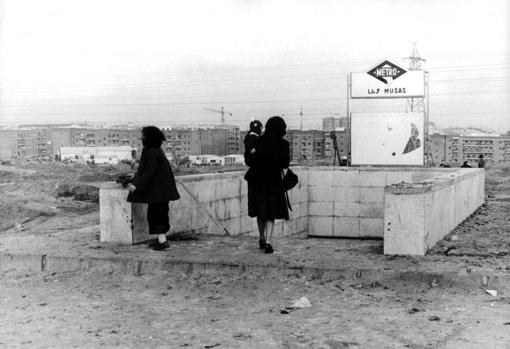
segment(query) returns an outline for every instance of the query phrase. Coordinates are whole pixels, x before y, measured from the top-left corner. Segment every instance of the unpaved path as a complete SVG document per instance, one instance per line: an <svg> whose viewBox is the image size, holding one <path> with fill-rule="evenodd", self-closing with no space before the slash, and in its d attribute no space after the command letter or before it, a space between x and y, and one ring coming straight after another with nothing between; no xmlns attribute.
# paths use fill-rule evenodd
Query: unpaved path
<svg viewBox="0 0 510 349"><path fill-rule="evenodd" d="M267 279L250 275L236 279L226 276L192 278L181 275L134 276L89 274L42 274L32 275L4 274L0 278L0 348L293 348L489 348L510 348L510 298L489 296L479 289L455 290L423 284L388 286L378 284L368 285L349 284L342 281L321 282L297 278ZM312 307L281 314L280 309L302 296L309 297Z"/></svg>

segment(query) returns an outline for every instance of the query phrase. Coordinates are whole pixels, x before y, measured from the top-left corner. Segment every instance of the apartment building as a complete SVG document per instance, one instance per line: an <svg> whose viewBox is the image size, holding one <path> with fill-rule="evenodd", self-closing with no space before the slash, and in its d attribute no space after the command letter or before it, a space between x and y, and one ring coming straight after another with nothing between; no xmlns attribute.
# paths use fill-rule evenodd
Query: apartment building
<svg viewBox="0 0 510 349"><path fill-rule="evenodd" d="M239 143L240 137L240 127L236 126L225 125L220 127L228 129L227 130L227 154L240 154L240 147Z"/></svg>
<svg viewBox="0 0 510 349"><path fill-rule="evenodd" d="M69 130L71 145L76 146L106 146L110 145L115 146L133 146L141 149L141 129L115 129L109 128L105 129L101 128L67 128L64 130Z"/></svg>
<svg viewBox="0 0 510 349"><path fill-rule="evenodd" d="M458 161L453 158L453 135L447 135L433 134L429 140L429 158L432 162L432 166L437 165L444 161L449 164L457 163Z"/></svg>
<svg viewBox="0 0 510 349"><path fill-rule="evenodd" d="M505 135L497 137L495 136L459 136L435 134L431 136L430 147L430 152L432 156L433 165L437 165L443 161L450 164L459 165L466 161L474 165L477 161L480 155L483 155L487 162L497 162L510 161L510 136Z"/></svg>
<svg viewBox="0 0 510 349"><path fill-rule="evenodd" d="M108 129L85 127L63 127L59 125L43 125L43 127L30 127L28 126L14 130L1 130L0 155L4 158L31 159L54 159L59 153L61 147L76 146L131 146L136 148L140 153L142 146L140 129Z"/></svg>
<svg viewBox="0 0 510 349"><path fill-rule="evenodd" d="M184 128L167 128L163 130L167 139L165 146L165 152L172 155L176 161L190 155L199 155L208 154L219 155L240 154L240 132L239 127L226 125L224 126L216 127Z"/></svg>
<svg viewBox="0 0 510 349"><path fill-rule="evenodd" d="M141 128L131 128L127 129L119 128L104 128L82 127L59 127L57 128L52 128L51 131L53 143L53 152L55 155L59 154L59 149L66 146L81 147L118 146L129 146L136 149L137 154L141 154L142 147L141 136Z"/></svg>
<svg viewBox="0 0 510 349"><path fill-rule="evenodd" d="M46 128L24 127L24 128L0 130L0 158L5 159L47 159L54 158L54 154L58 154L59 144L70 146L70 139L68 133L63 135L59 133L55 141L51 130Z"/></svg>
<svg viewBox="0 0 510 349"><path fill-rule="evenodd" d="M325 158L325 132L318 130L287 130L287 136L290 146L290 155L291 161L313 160Z"/></svg>
<svg viewBox="0 0 510 349"><path fill-rule="evenodd" d="M189 155L196 155L201 154L200 145L200 131L188 128L183 128L179 129L163 129L166 139L166 143L163 145L165 153L171 154L173 159L177 161L184 158Z"/></svg>
<svg viewBox="0 0 510 349"><path fill-rule="evenodd" d="M477 161L480 155L483 155L487 162L495 162L510 161L510 137L454 137L452 143L453 161L459 163L466 161L473 163Z"/></svg>
<svg viewBox="0 0 510 349"><path fill-rule="evenodd" d="M13 155L13 151L15 144L15 139L17 134L16 130L7 129L3 130L4 129L0 130L0 160L6 160L11 159Z"/></svg>
<svg viewBox="0 0 510 349"><path fill-rule="evenodd" d="M50 160L53 156L53 148L52 144L51 133L49 129L35 128L37 129L18 129L12 136L11 140L13 143L11 149L11 157L18 159L43 159Z"/></svg>

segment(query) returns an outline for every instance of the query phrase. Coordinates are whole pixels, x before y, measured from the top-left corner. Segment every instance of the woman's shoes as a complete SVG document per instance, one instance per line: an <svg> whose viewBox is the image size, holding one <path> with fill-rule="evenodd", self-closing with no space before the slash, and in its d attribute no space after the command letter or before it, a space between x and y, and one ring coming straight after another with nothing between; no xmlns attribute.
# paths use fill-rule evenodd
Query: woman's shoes
<svg viewBox="0 0 510 349"><path fill-rule="evenodd" d="M161 243L158 241L152 246L152 250L159 251L164 250L170 247L168 241L163 242L165 243Z"/></svg>
<svg viewBox="0 0 510 349"><path fill-rule="evenodd" d="M273 253L273 249L271 245L271 244L268 243L267 244L265 239L259 239L259 248L262 250L264 250L264 253L269 254Z"/></svg>

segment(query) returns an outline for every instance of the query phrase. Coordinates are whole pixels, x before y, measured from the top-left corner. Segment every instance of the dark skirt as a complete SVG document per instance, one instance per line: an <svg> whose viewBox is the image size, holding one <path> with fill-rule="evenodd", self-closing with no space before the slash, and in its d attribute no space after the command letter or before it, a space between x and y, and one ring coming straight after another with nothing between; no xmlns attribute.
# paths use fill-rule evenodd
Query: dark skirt
<svg viewBox="0 0 510 349"><path fill-rule="evenodd" d="M250 217L256 217L261 220L265 221L269 220L282 219L289 220L289 214L284 190L278 190L271 186L265 185L263 183L252 181L252 183L248 182L248 211Z"/></svg>
<svg viewBox="0 0 510 349"><path fill-rule="evenodd" d="M255 192L256 192L256 188L255 184L253 180L251 180L247 182L248 190L248 213L249 217L256 217L257 215L257 208Z"/></svg>
<svg viewBox="0 0 510 349"><path fill-rule="evenodd" d="M147 217L149 228L149 234L155 235L160 234L166 234L170 228L168 211L169 213L169 202L168 201L164 202L154 203L149 203L147 211Z"/></svg>

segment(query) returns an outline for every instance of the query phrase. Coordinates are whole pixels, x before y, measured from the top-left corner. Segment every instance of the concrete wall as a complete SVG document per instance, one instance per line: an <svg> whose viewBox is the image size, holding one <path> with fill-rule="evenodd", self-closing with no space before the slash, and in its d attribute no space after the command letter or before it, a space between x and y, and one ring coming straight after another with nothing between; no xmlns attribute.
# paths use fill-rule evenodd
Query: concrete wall
<svg viewBox="0 0 510 349"><path fill-rule="evenodd" d="M248 217L247 200L247 184L244 178L244 172L231 172L176 177L177 187L182 199L170 203L170 217L171 232L195 232L205 234L217 234L244 235L259 236L255 219ZM132 205L126 202L127 196L127 190L114 183L107 183L101 186L100 195L101 241L116 241L126 243L136 243L149 240L151 236L147 233L148 227L146 221L146 205L140 204ZM306 236L308 227L308 203L307 170L296 167L294 171L299 177L300 183L289 192L289 199L293 210L288 221L280 220L275 221L274 236ZM132 242L128 236L132 236Z"/></svg>
<svg viewBox="0 0 510 349"><path fill-rule="evenodd" d="M397 184L385 188L384 219L384 254L399 254L424 255L428 249L452 230L484 203L485 172L481 169L455 169L437 175L422 182L415 183Z"/></svg>
<svg viewBox="0 0 510 349"><path fill-rule="evenodd" d="M231 172L220 174L211 174L187 176L178 178L178 190L181 195L181 199L173 204L170 216L174 231L193 231L206 234L225 234L224 227L230 235L249 235L258 236L258 232L255 219L248 217L247 200L247 184L243 177L245 172ZM306 170L296 169L296 172L300 178L300 184L289 193L289 197L293 210L289 221L277 220L275 226L275 236L307 235L307 203Z"/></svg>
<svg viewBox="0 0 510 349"><path fill-rule="evenodd" d="M131 206L127 201L128 190L122 188L120 184L108 182L101 185L100 190L100 239L104 242L116 242L129 244L133 243L132 221Z"/></svg>
<svg viewBox="0 0 510 349"><path fill-rule="evenodd" d="M370 168L315 167L311 168L292 168L299 175L299 185L288 193L293 208L289 221L277 220L275 227L275 237L308 236L374 238L384 238L385 254L422 254L480 206L484 199L484 172L480 169ZM247 185L243 178L244 171L176 177L181 199L171 203L170 212L171 232L195 232L205 234L221 234L258 236L256 220L247 216ZM146 241L152 237L147 234L146 205L140 204L129 205L126 201L128 191L113 182L100 187L101 240L134 243Z"/></svg>
<svg viewBox="0 0 510 349"><path fill-rule="evenodd" d="M384 234L384 188L389 185L402 182L413 182L423 180L434 176L436 169L420 169L405 167L384 168L378 167L314 167L309 169L309 235L316 236L350 237L365 238L382 238Z"/></svg>

